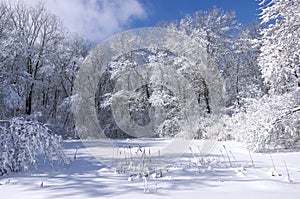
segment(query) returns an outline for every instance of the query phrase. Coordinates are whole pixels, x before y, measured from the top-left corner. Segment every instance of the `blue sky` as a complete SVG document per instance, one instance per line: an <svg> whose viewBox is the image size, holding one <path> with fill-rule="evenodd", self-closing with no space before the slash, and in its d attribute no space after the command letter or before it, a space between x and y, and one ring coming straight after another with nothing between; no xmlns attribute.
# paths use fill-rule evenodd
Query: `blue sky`
<svg viewBox="0 0 300 199"><path fill-rule="evenodd" d="M23 0L25 4L33 5L41 1L45 3L46 8L62 19L63 22L70 32L75 32L85 36L88 40L95 42L100 42L112 35L119 32L133 28L149 27L157 25L160 21L170 21L181 18L198 10L206 10L211 9L215 6L226 11L235 11L239 21L244 24L249 24L257 18L258 10L258 4L257 0ZM10 0L10 2L16 2L20 0Z"/></svg>
<svg viewBox="0 0 300 199"><path fill-rule="evenodd" d="M159 21L171 21L175 19L179 19L198 10L207 10L211 9L215 6L222 9L226 11L236 11L237 19L243 24L247 25L253 22L258 16L259 11L258 8L258 2L255 0L140 0L140 1L146 10L147 14L147 18L141 20L137 20L131 25L134 27L155 26Z"/></svg>

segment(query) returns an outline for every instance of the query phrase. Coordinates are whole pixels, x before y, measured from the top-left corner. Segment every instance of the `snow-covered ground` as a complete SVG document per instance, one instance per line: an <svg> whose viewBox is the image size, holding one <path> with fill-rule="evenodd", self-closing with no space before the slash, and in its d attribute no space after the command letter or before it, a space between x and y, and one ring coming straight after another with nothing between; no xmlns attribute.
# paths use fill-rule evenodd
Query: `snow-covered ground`
<svg viewBox="0 0 300 199"><path fill-rule="evenodd" d="M204 157L200 155L200 147L204 145L204 141L194 141L191 147L177 159L169 160L163 165L155 156L153 152L153 160L146 156L143 160L145 164L152 164L148 177L140 176L137 168L131 165L131 161L140 162L137 150L141 147L141 155L144 148L146 152L150 149L155 151L169 141L129 140L121 143L130 142L133 155L129 155L129 150L126 158L122 156L121 149L113 149L120 155L114 155L110 161L118 166L118 173L115 168L105 166L95 157L95 153L91 153L81 141L70 141L63 143L67 155L72 158L77 148L79 148L75 161L67 166L57 166L51 170L48 166L44 166L34 171L14 174L0 177L0 198L20 198L24 199L45 198L157 198L199 198L203 197L214 198L265 198L269 197L276 198L299 198L300 192L300 152L284 152L268 154L251 154L253 165L249 153L240 143L232 142L217 142L210 153ZM289 181L284 161L286 162L290 177ZM119 166L123 164L128 166L123 170ZM154 170L158 171L162 169L162 178L159 172L151 172Z"/></svg>

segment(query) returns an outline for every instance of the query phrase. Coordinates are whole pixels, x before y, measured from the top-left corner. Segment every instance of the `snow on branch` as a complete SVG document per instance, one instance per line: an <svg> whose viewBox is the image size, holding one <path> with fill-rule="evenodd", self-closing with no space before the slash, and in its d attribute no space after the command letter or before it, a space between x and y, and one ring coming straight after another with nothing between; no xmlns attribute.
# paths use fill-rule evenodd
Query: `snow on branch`
<svg viewBox="0 0 300 199"><path fill-rule="evenodd" d="M67 161L65 156L60 147L60 136L54 135L52 134L46 125L39 123L35 121L28 121L23 118L12 118L9 122L5 121L6 125L0 123L0 176L6 173L17 172L30 169L32 167L36 167L38 162L39 157L44 157L45 160L48 160L49 164L52 166L55 161L66 163Z"/></svg>

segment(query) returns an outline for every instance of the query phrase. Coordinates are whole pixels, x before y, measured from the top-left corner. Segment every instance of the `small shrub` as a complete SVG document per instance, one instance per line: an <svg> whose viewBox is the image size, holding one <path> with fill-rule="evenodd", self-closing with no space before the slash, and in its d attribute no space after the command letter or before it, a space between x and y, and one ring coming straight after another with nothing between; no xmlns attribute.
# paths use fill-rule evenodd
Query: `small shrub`
<svg viewBox="0 0 300 199"><path fill-rule="evenodd" d="M51 134L49 129L46 125L39 123L35 121L28 121L23 118L17 117L19 118L14 118L9 121L3 122L2 121L3 125L0 124L0 175L7 173L13 172L17 172L28 169L31 167L36 167L38 160L38 156L43 156L44 160L48 160L50 165L53 165L54 161L62 162L66 162L65 156L60 147L61 137L56 135Z"/></svg>

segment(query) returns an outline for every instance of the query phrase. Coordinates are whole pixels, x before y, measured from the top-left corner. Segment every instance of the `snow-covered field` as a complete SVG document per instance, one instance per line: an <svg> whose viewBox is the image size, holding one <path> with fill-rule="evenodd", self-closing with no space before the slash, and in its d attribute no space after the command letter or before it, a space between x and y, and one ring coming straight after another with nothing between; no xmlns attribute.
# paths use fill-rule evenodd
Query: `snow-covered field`
<svg viewBox="0 0 300 199"><path fill-rule="evenodd" d="M177 159L169 160L163 166L154 156L154 151L168 142L160 140L148 142L144 140L129 140L122 143L129 142L133 155L129 155L129 150L126 158L122 156L121 149L113 149L120 155L114 155L111 161L117 165L123 164L128 165L125 173L119 168L117 173L115 168L105 166L80 141L69 141L64 143L65 152L72 159L77 147L79 148L75 161L67 166L57 166L52 170L47 165L30 172L24 172L0 177L0 198L20 198L24 199L45 198L160 198L200 198L204 197L211 198L265 198L269 197L276 198L300 198L300 152L284 152L268 154L251 154L252 162L249 153L240 143L232 142L217 142L210 153L204 157L200 155L200 147L203 146L203 141L194 141L191 147ZM145 164L150 163L156 171L162 170L162 178L159 172L153 173L150 168L148 177L140 176L137 168L128 166L132 161L138 162L142 160L136 151L139 147L147 152L151 148L153 155L153 160L146 156L143 160ZM288 179L287 169L290 176Z"/></svg>

